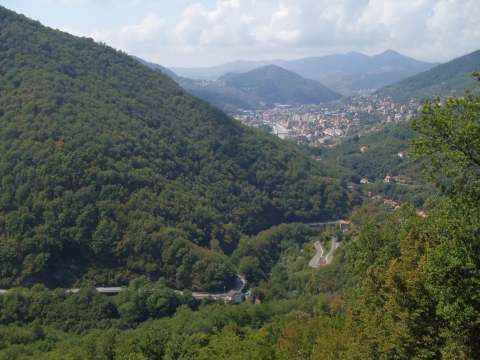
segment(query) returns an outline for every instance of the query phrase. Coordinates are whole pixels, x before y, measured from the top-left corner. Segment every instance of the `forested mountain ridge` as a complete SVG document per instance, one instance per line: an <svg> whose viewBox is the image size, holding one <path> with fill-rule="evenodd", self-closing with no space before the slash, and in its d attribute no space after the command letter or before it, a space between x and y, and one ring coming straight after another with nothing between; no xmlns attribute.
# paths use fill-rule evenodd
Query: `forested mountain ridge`
<svg viewBox="0 0 480 360"><path fill-rule="evenodd" d="M276 103L291 104L314 104L336 100L342 96L316 81L303 78L299 75L275 65L268 65L250 71L245 73L231 73L223 75L219 80L223 82L228 86L251 93L259 98L263 102L272 104Z"/></svg>
<svg viewBox="0 0 480 360"><path fill-rule="evenodd" d="M389 96L398 101L404 102L413 98L423 100L436 97L462 96L465 90L470 90L476 93L480 93L480 84L472 78L472 73L480 68L480 49L474 52L457 58L449 62L437 66L429 70L403 80L399 82L381 89L377 93L381 96Z"/></svg>
<svg viewBox="0 0 480 360"><path fill-rule="evenodd" d="M67 285L80 281L107 284L123 283L139 274L166 278L168 285L176 288L217 289L228 283L234 271L225 255L234 250L242 234L252 234L278 223L338 216L348 209L348 196L337 180L324 178L321 169L293 146L260 132L246 128L213 107L189 95L169 78L142 65L127 55L85 38L79 38L54 30L0 7L0 286L41 282L50 286Z"/></svg>

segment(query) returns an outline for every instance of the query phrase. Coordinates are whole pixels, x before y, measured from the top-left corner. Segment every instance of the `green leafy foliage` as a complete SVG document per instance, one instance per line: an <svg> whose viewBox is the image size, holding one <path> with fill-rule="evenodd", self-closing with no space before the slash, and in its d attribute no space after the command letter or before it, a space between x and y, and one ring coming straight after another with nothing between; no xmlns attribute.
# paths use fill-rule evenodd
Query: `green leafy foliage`
<svg viewBox="0 0 480 360"><path fill-rule="evenodd" d="M400 245L400 254L392 253L390 259L369 266L366 278L352 305L352 309L348 321L352 330L349 334L352 338L351 347L345 354L345 358L354 358L353 353L366 359L379 357L404 359L419 358L440 358L473 359L479 357L479 335L480 303L478 293L480 281L480 247L479 238L480 198L478 190L479 172L480 168L477 157L480 147L478 140L478 130L480 118L480 98L468 95L461 99L452 99L442 103L427 103L422 116L414 124L420 136L415 140L416 154L427 161L432 178L447 197L437 199L430 215L425 219L412 216L397 215L402 231L382 231L383 235L396 239L394 243Z"/></svg>
<svg viewBox="0 0 480 360"><path fill-rule="evenodd" d="M239 270L246 278L251 283L257 283L261 280L266 278L280 258L281 254L288 249L301 246L308 241L318 232L306 225L300 224L293 224L287 225L283 224L264 231L255 236L242 238L238 247L233 255L239 263Z"/></svg>
<svg viewBox="0 0 480 360"><path fill-rule="evenodd" d="M407 202L411 203L420 208L427 199L435 193L434 187L423 178L423 167L425 160L420 161L413 156L412 142L418 133L412 128L412 120L397 124L391 124L385 125L374 131L369 132L361 136L355 135L348 137L335 147L328 148L324 147L310 150L314 155L319 156L321 165L332 174L345 180L361 186L364 194L379 194L402 203ZM386 176L399 176L406 179L406 183L384 182ZM362 179L368 180L369 184L361 184Z"/></svg>
<svg viewBox="0 0 480 360"><path fill-rule="evenodd" d="M478 97L468 95L463 98L453 98L448 100L443 104L429 102L424 106L422 117L414 123L420 135L415 141L417 157L429 159L427 170L429 171L430 178L446 192L455 197L465 197L470 200L480 198L480 155L479 151L480 145L480 124L479 120L480 104Z"/></svg>
<svg viewBox="0 0 480 360"><path fill-rule="evenodd" d="M43 325L51 326L66 332L83 332L90 329L105 329L117 326L133 326L148 319L157 319L173 315L179 306L186 305L193 309L197 307L197 303L189 292L178 293L167 287L164 280L160 280L154 283L143 278L138 278L120 292L118 296L110 297L99 293L93 288L83 288L74 293L69 293L62 289L50 290L41 285L37 285L30 289L19 288L13 289L0 297L0 325L21 324L25 325L39 322Z"/></svg>
<svg viewBox="0 0 480 360"><path fill-rule="evenodd" d="M330 149L321 149L321 156L326 162L330 162L347 171L351 171L351 178L354 182L359 183L361 178L365 177L372 181L381 180L388 175L415 175L418 167L413 164L405 154L405 159L399 158L398 153L409 151L409 146L415 135L409 122L406 122L382 127L379 131L374 131L363 136L354 136L346 138L340 145ZM362 146L365 150L361 151Z"/></svg>

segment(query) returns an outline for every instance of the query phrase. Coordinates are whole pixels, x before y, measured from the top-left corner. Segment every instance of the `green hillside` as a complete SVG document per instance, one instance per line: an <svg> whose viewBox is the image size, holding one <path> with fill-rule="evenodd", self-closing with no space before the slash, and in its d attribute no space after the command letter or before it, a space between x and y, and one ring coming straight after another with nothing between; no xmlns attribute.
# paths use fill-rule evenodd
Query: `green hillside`
<svg viewBox="0 0 480 360"><path fill-rule="evenodd" d="M411 127L411 121L398 124L384 126L377 130L367 133L362 137L355 135L347 138L337 146L330 148L323 148L319 149L323 159L332 163L332 165L338 165L345 171L350 170L356 177L356 182L359 182L360 178L366 177L373 181L376 180L381 180L387 175L399 175L420 176L414 171L409 169L409 165L413 165L411 159L405 155L404 159L398 156L399 153L405 153L409 151L411 142L416 134Z"/></svg>
<svg viewBox="0 0 480 360"><path fill-rule="evenodd" d="M313 104L335 100L340 98L341 96L318 82L313 80L306 79L294 73L274 65L269 65L244 73L232 73L222 76L219 80L230 87L244 91L257 97L263 102L269 104L281 103L284 104Z"/></svg>
<svg viewBox="0 0 480 360"><path fill-rule="evenodd" d="M244 127L206 103L189 95L169 78L140 64L131 57L86 38L79 38L51 29L0 7L0 287L41 282L50 286L71 285L81 281L105 285L124 283L141 273L153 278L164 277L168 285L177 288L220 289L232 279L234 271L226 255L235 249L242 234L254 234L277 223L330 218L341 214L348 209L348 196L336 180L324 178L321 170L294 147L265 134Z"/></svg>
<svg viewBox="0 0 480 360"><path fill-rule="evenodd" d="M262 104L260 99L254 95L236 88L230 87L221 82L215 81L211 81L205 82L183 78L179 78L178 83L191 94L221 109L228 111L234 111L240 109L260 109L265 107L265 104Z"/></svg>
<svg viewBox="0 0 480 360"><path fill-rule="evenodd" d="M374 131L368 132L360 136L356 135L345 138L338 146L310 149L313 154L320 157L322 166L332 174L338 177L346 177L352 182L359 185L364 193L381 194L389 198L393 198L401 203L411 203L420 208L426 199L432 196L435 192L432 186L426 182L422 175L422 163L416 160L412 153L412 142L417 134L412 128L412 120L397 124L391 124L385 125ZM388 176L399 177L405 180L406 184L401 183L397 184L393 181L385 183L384 179ZM362 180L368 180L369 184L361 184Z"/></svg>
<svg viewBox="0 0 480 360"><path fill-rule="evenodd" d="M467 88L476 94L480 93L480 85L476 82L472 76L473 72L480 70L480 49L470 54L455 59L447 63L439 65L427 71L411 77L392 85L386 87L378 91L378 94L382 96L389 96L398 101L404 102L413 98L422 100L439 96L441 97L462 96Z"/></svg>

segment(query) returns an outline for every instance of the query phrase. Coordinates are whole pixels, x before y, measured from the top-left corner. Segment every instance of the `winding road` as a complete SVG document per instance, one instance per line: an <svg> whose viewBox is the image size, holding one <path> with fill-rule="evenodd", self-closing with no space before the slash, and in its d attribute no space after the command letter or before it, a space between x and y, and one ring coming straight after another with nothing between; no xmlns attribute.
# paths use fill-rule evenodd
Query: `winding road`
<svg viewBox="0 0 480 360"><path fill-rule="evenodd" d="M309 261L309 266L313 268L318 268L322 266L326 266L331 264L333 260L333 256L335 251L340 245L338 241L337 237L332 237L332 245L327 255L323 257L324 251L323 247L319 241L315 241L314 245L317 252L313 258Z"/></svg>
<svg viewBox="0 0 480 360"><path fill-rule="evenodd" d="M314 257L310 260L309 265L309 266L313 268L317 268L320 267L323 256L324 250L320 242L318 241L317 240L314 244L314 246L317 252L316 253Z"/></svg>

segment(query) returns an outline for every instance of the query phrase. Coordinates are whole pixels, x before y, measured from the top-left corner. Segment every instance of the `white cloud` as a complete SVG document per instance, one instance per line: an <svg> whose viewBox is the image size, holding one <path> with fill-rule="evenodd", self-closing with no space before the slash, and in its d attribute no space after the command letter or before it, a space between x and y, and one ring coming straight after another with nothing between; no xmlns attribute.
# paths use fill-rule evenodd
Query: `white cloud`
<svg viewBox="0 0 480 360"><path fill-rule="evenodd" d="M219 0L213 9L208 9L206 6L199 2L190 5L182 12L179 22L174 28L171 38L172 41L182 45L197 47L202 46L232 46L240 44L247 44L251 42L252 22L256 18L249 12L252 2L248 1L232 0Z"/></svg>
<svg viewBox="0 0 480 360"><path fill-rule="evenodd" d="M271 16L269 20L266 24L259 24L254 31L257 40L263 43L271 42L276 43L293 43L298 40L302 35L300 26L301 16L302 15L301 10L298 6L290 6L281 2L279 7Z"/></svg>
<svg viewBox="0 0 480 360"><path fill-rule="evenodd" d="M257 40L261 43L266 41L280 44L284 42L299 49L311 49L320 53L325 50L330 51L355 50L369 52L381 51L386 48L392 48L427 59L445 60L480 47L480 0L298 0L280 0L275 11L257 29Z"/></svg>
<svg viewBox="0 0 480 360"><path fill-rule="evenodd" d="M49 3L55 5L70 5L79 4L83 2L83 0L49 0Z"/></svg>
<svg viewBox="0 0 480 360"><path fill-rule="evenodd" d="M161 44L162 41L167 38L165 21L156 14L152 12L147 14L139 23L128 25L118 30L97 30L85 35L93 38L98 41L104 42L119 49L133 52L137 49L141 49L145 47L154 47Z"/></svg>
<svg viewBox="0 0 480 360"><path fill-rule="evenodd" d="M442 61L462 54L480 47L480 0L236 0L219 0L207 6L206 1L195 0L189 2L177 18L163 19L154 12L148 14L136 24L128 25L120 29L95 31L91 35L95 38L138 55L169 64L188 65L214 63L230 60L240 57L249 58L297 57L353 50L374 53L390 48L424 59ZM51 0L69 2L83 0ZM194 54L195 58L188 57L184 54Z"/></svg>

